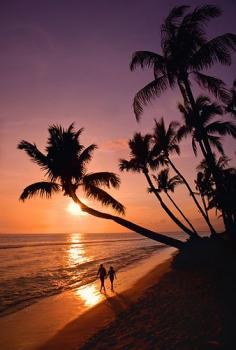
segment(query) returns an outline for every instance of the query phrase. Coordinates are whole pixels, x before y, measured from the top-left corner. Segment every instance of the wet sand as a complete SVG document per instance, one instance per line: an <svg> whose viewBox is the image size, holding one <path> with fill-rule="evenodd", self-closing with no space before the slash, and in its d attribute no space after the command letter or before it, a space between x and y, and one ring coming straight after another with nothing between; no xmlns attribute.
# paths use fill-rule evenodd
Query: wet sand
<svg viewBox="0 0 236 350"><path fill-rule="evenodd" d="M129 309L119 314L115 320L101 331L89 339L82 347L78 343L77 350L124 350L197 350L236 350L236 334L235 330L236 318L236 276L235 265L225 265L221 263L217 266L192 268L171 269L159 278L158 282L147 290L135 304L131 305ZM164 265L168 270L168 264Z"/></svg>

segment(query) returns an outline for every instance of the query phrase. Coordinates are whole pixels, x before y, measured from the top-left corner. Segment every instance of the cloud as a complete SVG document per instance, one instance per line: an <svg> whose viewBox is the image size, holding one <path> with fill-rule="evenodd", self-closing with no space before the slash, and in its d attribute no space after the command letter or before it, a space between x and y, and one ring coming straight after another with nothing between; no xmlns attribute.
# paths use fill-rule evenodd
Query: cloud
<svg viewBox="0 0 236 350"><path fill-rule="evenodd" d="M101 144L100 149L100 150L105 151L120 151L127 150L128 148L128 144L127 139L123 138L119 138L121 139L112 140L108 140Z"/></svg>

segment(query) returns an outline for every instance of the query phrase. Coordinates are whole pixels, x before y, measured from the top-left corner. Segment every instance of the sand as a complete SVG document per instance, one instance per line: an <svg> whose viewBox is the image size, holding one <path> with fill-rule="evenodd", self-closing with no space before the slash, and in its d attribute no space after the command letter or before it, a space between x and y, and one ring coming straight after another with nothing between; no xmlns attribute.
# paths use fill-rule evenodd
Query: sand
<svg viewBox="0 0 236 350"><path fill-rule="evenodd" d="M35 304L13 314L0 318L0 349L9 350L64 349L71 350L79 347L94 334L101 329L114 320L120 312L126 309L133 303L152 285L157 281L159 277L166 269L159 267L162 262L169 259L174 249L168 248L130 268L126 270L118 272L115 282L115 293L111 292L109 288L106 295L100 293L98 282L54 296L46 298Z"/></svg>
<svg viewBox="0 0 236 350"><path fill-rule="evenodd" d="M204 267L196 267L176 269L172 266L173 259L168 251L163 256L153 257L133 268L120 274L115 286L115 293L108 291L106 295L101 295L101 300L94 306L84 306L82 313L72 319L70 307L71 303L65 295L61 297L60 309L61 315L66 315L63 326L54 329L45 340L37 327L38 337L31 348L19 346L11 349L66 350L134 350L139 349L152 350L209 350L213 349L232 350L236 349L236 333L235 329L236 319L236 274L234 266L228 267L219 262L218 266ZM57 314L52 306L51 313L47 313L46 326L55 319ZM5 350L11 348L1 347Z"/></svg>
<svg viewBox="0 0 236 350"><path fill-rule="evenodd" d="M229 266L218 266L184 269L171 270L160 277L157 283L148 289L135 304L121 314L108 326L94 336L83 346L78 345L77 350L109 350L133 350L137 349L154 350L209 350L213 349L228 350L236 350L236 333L235 329L236 321L236 276L235 267Z"/></svg>

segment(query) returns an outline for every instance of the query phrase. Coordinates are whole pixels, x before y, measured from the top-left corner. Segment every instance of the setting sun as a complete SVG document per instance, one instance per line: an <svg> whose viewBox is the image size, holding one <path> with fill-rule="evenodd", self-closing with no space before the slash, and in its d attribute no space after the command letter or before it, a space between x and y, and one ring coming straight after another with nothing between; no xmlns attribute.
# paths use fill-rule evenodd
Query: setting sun
<svg viewBox="0 0 236 350"><path fill-rule="evenodd" d="M70 202L67 206L66 211L68 212L72 215L78 215L83 216L87 214L85 213L84 213L76 203L72 202Z"/></svg>

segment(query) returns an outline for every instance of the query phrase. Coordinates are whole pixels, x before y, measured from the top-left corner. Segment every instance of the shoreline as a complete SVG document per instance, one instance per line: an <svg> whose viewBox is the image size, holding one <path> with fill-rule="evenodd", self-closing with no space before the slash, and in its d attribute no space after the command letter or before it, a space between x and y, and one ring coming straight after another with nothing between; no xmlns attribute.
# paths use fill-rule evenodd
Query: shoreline
<svg viewBox="0 0 236 350"><path fill-rule="evenodd" d="M175 249L167 248L163 252L159 252L151 257L142 261L126 270L119 272L115 287L115 293L113 294L108 290L107 295L99 294L99 287L97 282L78 288L78 289L47 298L14 314L9 315L0 319L0 326L3 335L0 340L0 346L6 350L63 349L72 349L80 343L84 343L94 334L117 316L119 312L124 310L132 303L136 302L146 289L156 282L153 273L157 274L164 273L160 267L160 272L155 272L163 261L168 260ZM106 309L106 314L104 325L98 322ZM78 337L78 330L82 323L87 325ZM61 336L67 343L63 348ZM97 316L97 322L93 321ZM125 303L126 297L129 301ZM14 336L11 330L14 329Z"/></svg>

